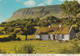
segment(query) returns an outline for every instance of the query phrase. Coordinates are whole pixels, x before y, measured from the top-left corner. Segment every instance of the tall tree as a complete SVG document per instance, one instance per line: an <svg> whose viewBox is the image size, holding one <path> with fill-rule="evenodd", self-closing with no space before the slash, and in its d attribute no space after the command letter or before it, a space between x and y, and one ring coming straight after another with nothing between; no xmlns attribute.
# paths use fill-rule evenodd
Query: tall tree
<svg viewBox="0 0 80 56"><path fill-rule="evenodd" d="M31 24L30 22L26 24L25 27L21 27L22 30L24 35L25 35L25 40L27 40L27 35L29 35L34 34L36 30L35 29Z"/></svg>
<svg viewBox="0 0 80 56"><path fill-rule="evenodd" d="M80 13L80 5L77 0L69 1L66 0L63 4L60 5L60 7L64 14L65 13L66 16L67 14L70 19L71 15L75 16L75 20L78 13Z"/></svg>

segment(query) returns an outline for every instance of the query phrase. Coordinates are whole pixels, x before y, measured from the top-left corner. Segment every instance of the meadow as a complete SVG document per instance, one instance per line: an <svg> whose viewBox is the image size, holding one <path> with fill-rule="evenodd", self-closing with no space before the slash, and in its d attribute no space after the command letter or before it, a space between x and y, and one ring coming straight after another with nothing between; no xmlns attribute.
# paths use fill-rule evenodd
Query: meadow
<svg viewBox="0 0 80 56"><path fill-rule="evenodd" d="M41 54L47 54L45 53L50 54L55 54L60 53L61 50L64 49L70 50L72 47L73 46L74 46L72 42L73 41L65 42L56 42L55 40L49 41L33 40L29 40L25 41L18 41L4 42L0 42L0 49L5 53L10 53L11 54L16 53L15 49L18 50L22 49L20 48L26 45L30 45L33 46L34 52L32 53ZM79 42L78 41L78 43L79 43ZM76 51L76 50L75 49L75 51Z"/></svg>
<svg viewBox="0 0 80 56"><path fill-rule="evenodd" d="M30 44L35 47L34 48L34 49L36 53L55 53L55 51L59 51L57 49L61 47L58 47L58 45L63 46L63 45L64 44L55 43L55 41L39 41L36 40L32 41L16 41L6 42L0 43L0 49L4 52L5 51L7 53L15 53L15 49L14 51L15 47L18 51L22 46ZM64 45L65 47L66 45L66 43L68 48L71 44L69 43L67 44L66 42Z"/></svg>

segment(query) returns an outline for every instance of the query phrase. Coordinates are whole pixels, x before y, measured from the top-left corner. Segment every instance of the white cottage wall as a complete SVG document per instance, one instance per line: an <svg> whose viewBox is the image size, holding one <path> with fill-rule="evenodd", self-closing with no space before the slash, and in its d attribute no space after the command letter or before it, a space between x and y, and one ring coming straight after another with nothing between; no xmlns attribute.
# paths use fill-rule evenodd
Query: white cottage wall
<svg viewBox="0 0 80 56"><path fill-rule="evenodd" d="M40 35L36 35L36 37L35 35L36 39L40 39Z"/></svg>
<svg viewBox="0 0 80 56"><path fill-rule="evenodd" d="M58 36L58 40L62 40L62 34L59 34Z"/></svg>
<svg viewBox="0 0 80 56"><path fill-rule="evenodd" d="M55 37L56 40L62 40L62 34L56 34Z"/></svg>
<svg viewBox="0 0 80 56"><path fill-rule="evenodd" d="M55 34L55 38L57 41L57 34Z"/></svg>
<svg viewBox="0 0 80 56"><path fill-rule="evenodd" d="M41 35L41 40L49 40L49 35Z"/></svg>
<svg viewBox="0 0 80 56"><path fill-rule="evenodd" d="M63 38L62 40L66 41L64 40L70 40L69 35L70 34L65 34L64 33Z"/></svg>

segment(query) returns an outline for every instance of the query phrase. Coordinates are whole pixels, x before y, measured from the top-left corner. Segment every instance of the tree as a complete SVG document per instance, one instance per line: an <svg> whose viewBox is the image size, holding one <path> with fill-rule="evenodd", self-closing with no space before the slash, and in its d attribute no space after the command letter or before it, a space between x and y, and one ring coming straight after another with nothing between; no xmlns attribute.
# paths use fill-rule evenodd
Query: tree
<svg viewBox="0 0 80 56"><path fill-rule="evenodd" d="M76 18L76 16L79 12L80 14L80 3L79 5L78 1L75 0L71 1L67 1L67 0L62 4L61 3L60 7L63 12L63 14L64 12L66 16L67 14L69 19L71 16L71 15L75 16L75 20Z"/></svg>
<svg viewBox="0 0 80 56"><path fill-rule="evenodd" d="M21 28L23 32L23 33L25 36L25 40L27 40L27 35L30 35L35 33L35 29L31 24L30 22L26 24L25 27L23 27Z"/></svg>
<svg viewBox="0 0 80 56"><path fill-rule="evenodd" d="M35 18L35 22L38 22L40 19L41 18Z"/></svg>
<svg viewBox="0 0 80 56"><path fill-rule="evenodd" d="M34 21L34 19L33 18L29 18L29 21L33 23Z"/></svg>
<svg viewBox="0 0 80 56"><path fill-rule="evenodd" d="M6 34L8 34L12 32L14 32L14 28L10 27L4 29L7 29L5 30Z"/></svg>
<svg viewBox="0 0 80 56"><path fill-rule="evenodd" d="M7 35L7 32L8 26L6 26L5 25L4 30L6 33Z"/></svg>

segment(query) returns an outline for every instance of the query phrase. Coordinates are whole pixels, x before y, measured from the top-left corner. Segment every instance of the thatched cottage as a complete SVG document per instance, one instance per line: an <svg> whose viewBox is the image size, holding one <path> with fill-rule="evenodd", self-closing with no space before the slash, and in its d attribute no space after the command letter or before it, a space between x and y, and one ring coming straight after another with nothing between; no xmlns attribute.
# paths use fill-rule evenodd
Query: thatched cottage
<svg viewBox="0 0 80 56"><path fill-rule="evenodd" d="M67 40L70 40L75 38L76 36L76 34L74 28L71 26L62 26L60 25L59 27L55 26L43 27L41 27L37 30L36 35L36 39L47 40L65 40L63 41Z"/></svg>

